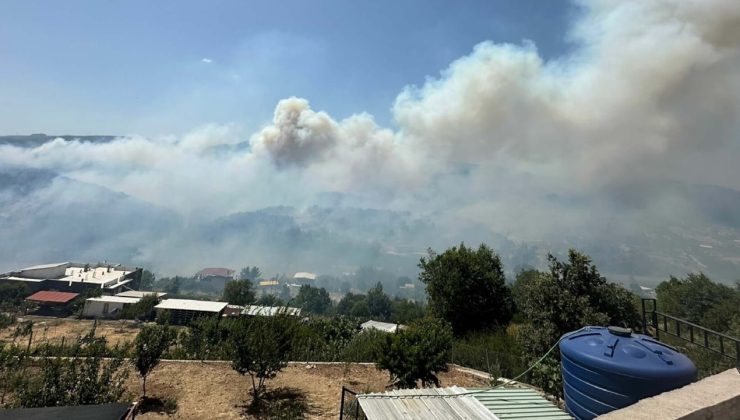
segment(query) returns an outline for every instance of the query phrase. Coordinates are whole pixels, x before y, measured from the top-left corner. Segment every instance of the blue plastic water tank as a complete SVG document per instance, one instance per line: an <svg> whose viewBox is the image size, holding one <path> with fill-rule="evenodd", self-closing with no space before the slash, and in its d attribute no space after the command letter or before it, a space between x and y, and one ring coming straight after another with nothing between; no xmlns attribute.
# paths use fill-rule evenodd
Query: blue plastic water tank
<svg viewBox="0 0 740 420"><path fill-rule="evenodd" d="M689 358L679 352L674 348L645 335L632 334L630 330L616 327L595 327L591 326L564 336L559 345L560 349L565 401L568 412L578 419L591 419L599 415L628 406L642 399L689 384L696 379L696 368Z"/></svg>

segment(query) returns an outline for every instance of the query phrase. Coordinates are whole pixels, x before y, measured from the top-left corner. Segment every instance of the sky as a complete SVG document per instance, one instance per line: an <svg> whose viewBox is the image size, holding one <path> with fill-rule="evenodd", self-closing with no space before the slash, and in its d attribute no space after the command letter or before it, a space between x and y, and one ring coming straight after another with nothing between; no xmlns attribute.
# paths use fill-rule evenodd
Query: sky
<svg viewBox="0 0 740 420"><path fill-rule="evenodd" d="M49 224L48 206L63 218L76 197L96 197L85 185L104 189L177 214L188 226L207 224L224 216L276 206L341 206L396 211L432 220L444 244L502 238L517 244L541 244L541 255L556 245L599 251L609 260L649 258L639 264L663 276L722 266L724 273L736 273L740 263L740 164L740 3L736 0L620 0L436 2L426 1L321 2L181 2L7 2L0 19L0 133L111 134L119 137L104 143L57 138L42 145L0 144L0 167L51 171L65 179L32 194L0 193L0 232L36 236L17 228L28 219ZM226 265L237 246L204 251L196 241L188 252L176 252L186 241L175 230L152 240L136 239L124 244L139 260L154 264L202 264L191 256L222 255ZM140 223L141 207L127 209L115 207L121 225ZM82 226L69 228L79 233L110 222L103 213Z"/></svg>
<svg viewBox="0 0 740 420"><path fill-rule="evenodd" d="M499 1L475 0L462 3L436 0L382 1L220 1L217 6L205 1L98 1L36 2L5 0L0 19L0 115L0 134L73 134L152 135L182 134L201 124L238 122L253 131L270 120L276 101L290 96L309 97L314 106L341 118L364 110L386 126L394 123L390 110L395 97L404 86L424 83L426 77L435 77L453 60L468 53L481 40L518 43L531 39L545 58L560 55L569 47L564 36L568 21L578 8L562 1Z"/></svg>

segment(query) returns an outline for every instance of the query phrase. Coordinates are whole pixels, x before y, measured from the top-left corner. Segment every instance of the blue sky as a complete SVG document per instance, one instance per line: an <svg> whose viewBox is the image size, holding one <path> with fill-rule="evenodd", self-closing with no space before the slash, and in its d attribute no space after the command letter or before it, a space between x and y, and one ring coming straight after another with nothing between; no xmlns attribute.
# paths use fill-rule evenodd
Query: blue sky
<svg viewBox="0 0 740 420"><path fill-rule="evenodd" d="M399 0L347 1L137 1L10 1L3 2L0 24L0 134L27 134L37 132L53 134L180 134L202 124L237 122L252 132L269 120L278 100L292 96L306 97L315 109L326 110L339 119L361 111L373 114L381 125L392 125L390 107L404 85L421 85L427 77L435 77L455 59L469 53L475 44L485 40L516 43L531 39L545 59L558 56L570 48L566 41L567 26L576 11L572 5L558 1L475 1Z"/></svg>

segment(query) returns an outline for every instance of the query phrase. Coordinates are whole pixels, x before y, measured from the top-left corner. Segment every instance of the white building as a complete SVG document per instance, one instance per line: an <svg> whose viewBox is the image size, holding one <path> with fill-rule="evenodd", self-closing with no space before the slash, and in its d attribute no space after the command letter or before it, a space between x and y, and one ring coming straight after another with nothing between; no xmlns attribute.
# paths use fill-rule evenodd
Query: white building
<svg viewBox="0 0 740 420"><path fill-rule="evenodd" d="M105 318L118 316L126 306L135 304L139 302L141 298L133 297L109 296L101 296L99 297L89 298L86 300L82 315L86 317Z"/></svg>
<svg viewBox="0 0 740 420"><path fill-rule="evenodd" d="M144 298L142 297L153 295L160 299L164 298L168 294L163 292L146 291L132 290L128 290L123 292L115 294L116 296L125 297Z"/></svg>
<svg viewBox="0 0 740 420"><path fill-rule="evenodd" d="M182 299L166 299L154 307L156 308L158 318L163 316L167 317L167 321L176 325L186 325L197 318L206 317L221 317L228 304L227 302L220 302Z"/></svg>
<svg viewBox="0 0 740 420"><path fill-rule="evenodd" d="M0 274L0 284L25 284L30 291L51 290L80 293L88 289L102 289L104 294L116 294L125 288L136 289L141 277L142 269L125 267L119 264L98 263L94 264L85 264L64 262L61 263L38 265L16 271Z"/></svg>

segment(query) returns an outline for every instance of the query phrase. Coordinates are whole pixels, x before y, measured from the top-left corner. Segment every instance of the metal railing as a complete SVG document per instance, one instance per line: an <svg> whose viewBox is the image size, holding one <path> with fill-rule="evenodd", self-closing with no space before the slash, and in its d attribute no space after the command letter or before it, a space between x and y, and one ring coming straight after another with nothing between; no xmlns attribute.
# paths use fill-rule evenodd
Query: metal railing
<svg viewBox="0 0 740 420"><path fill-rule="evenodd" d="M660 339L660 335L664 334L675 337L689 342L725 357L735 360L736 364L740 364L740 339L735 338L690 322L658 311L656 299L648 298L642 298L642 309L643 331L648 335L653 330L656 339ZM648 308L646 304L649 303L652 305Z"/></svg>
<svg viewBox="0 0 740 420"><path fill-rule="evenodd" d="M364 414L361 412L359 402L356 397L357 393L343 386L342 389L340 407L339 420L359 420L364 419Z"/></svg>

